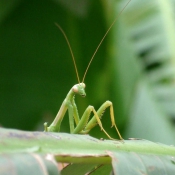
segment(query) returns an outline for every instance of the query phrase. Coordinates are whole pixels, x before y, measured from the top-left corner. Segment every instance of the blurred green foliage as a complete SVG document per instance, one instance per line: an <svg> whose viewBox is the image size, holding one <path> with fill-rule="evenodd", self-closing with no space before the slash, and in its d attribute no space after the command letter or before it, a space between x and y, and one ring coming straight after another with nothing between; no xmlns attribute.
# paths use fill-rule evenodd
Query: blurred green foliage
<svg viewBox="0 0 175 175"><path fill-rule="evenodd" d="M69 9L71 2L67 6L58 1L51 1L45 0L43 1L21 1L17 3L14 1L14 8L8 11L1 23L0 32L0 44L1 62L0 66L1 74L1 105L0 109L1 113L1 125L5 127L20 128L18 129L29 130L36 129L38 122L53 119L68 91L77 82L72 60L68 47L64 38L59 30L54 24L55 21L60 24L67 34L73 49L77 63L81 80L87 65L101 38L105 32L105 22L103 18L103 12L102 7L98 1L94 2L86 2L83 8L85 12L79 14ZM85 81L87 85L87 98L82 100L78 105L81 114L90 101L94 104L98 104L98 100L91 97L95 96L100 97L97 93L103 94L101 88L97 89L98 78L105 67L104 60L106 51L104 42L93 64L93 68L89 72ZM7 2L4 1L3 7L8 6ZM82 7L77 4L76 10ZM94 68L98 74L93 71ZM92 86L87 82L91 82ZM67 123L67 117L65 117Z"/></svg>
<svg viewBox="0 0 175 175"><path fill-rule="evenodd" d="M54 118L61 104L69 90L77 81L75 72L68 47L62 34L54 24L56 22L63 28L68 37L75 56L80 77L82 79L86 67L94 51L110 25L127 1L123 0L119 2L114 0L101 0L92 1L88 0L80 1L82 0L66 1L62 0L24 1L17 0L9 1L2 0L0 3L0 70L1 74L0 83L0 122L3 127L14 128L25 130L43 130L43 123L47 121L51 122ZM168 81L164 74L171 77L167 72L172 69L168 68L163 70L157 65L164 64L166 59L170 62L173 61L166 58L174 58L172 52L174 37L166 37L163 33L172 33L168 30L164 30L164 22L160 20L157 25L157 21L164 13L164 8L158 7L166 7L167 12L171 11L171 6L166 6L171 1L153 2L149 0L145 2L141 2L137 0L132 0L119 18L100 48L94 59L85 79L87 96L86 98L76 97L76 101L80 115L81 116L87 106L92 105L97 109L101 104L107 100L111 100L114 105L116 121L117 125L125 137L138 137L166 143L175 143L174 130L170 119L174 119L175 113L174 106L170 107L166 104L175 104L175 98L170 103L167 95L166 100L156 92L162 92L162 84L168 86L172 92L171 97L175 97L173 78ZM111 124L109 114L109 110L107 110L102 120L105 128L113 137L117 138L115 130L110 128ZM61 129L64 132L69 132L68 116L66 113ZM97 137L106 137L97 126L90 134ZM160 81L153 79L152 76L160 78ZM171 17L167 17L167 21L171 19ZM171 30L175 30L172 26ZM173 71L171 75L175 75ZM165 90L162 93L166 94Z"/></svg>

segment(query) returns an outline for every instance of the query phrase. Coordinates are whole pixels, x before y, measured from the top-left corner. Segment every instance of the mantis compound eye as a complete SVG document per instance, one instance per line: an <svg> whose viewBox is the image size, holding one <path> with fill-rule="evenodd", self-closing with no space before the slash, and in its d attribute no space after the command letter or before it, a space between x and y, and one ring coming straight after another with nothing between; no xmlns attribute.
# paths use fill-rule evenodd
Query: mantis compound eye
<svg viewBox="0 0 175 175"><path fill-rule="evenodd" d="M72 88L73 92L76 92L74 93L78 92L78 89L77 85L74 85Z"/></svg>

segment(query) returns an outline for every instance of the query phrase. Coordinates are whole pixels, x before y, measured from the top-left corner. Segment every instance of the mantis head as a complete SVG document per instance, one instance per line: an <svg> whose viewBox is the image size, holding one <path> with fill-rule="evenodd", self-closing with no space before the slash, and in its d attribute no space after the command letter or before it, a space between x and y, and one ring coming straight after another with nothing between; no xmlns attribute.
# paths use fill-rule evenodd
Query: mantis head
<svg viewBox="0 0 175 175"><path fill-rule="evenodd" d="M87 96L86 95L85 90L85 84L84 83L80 83L75 85L72 87L73 92L78 94L82 96L83 97Z"/></svg>

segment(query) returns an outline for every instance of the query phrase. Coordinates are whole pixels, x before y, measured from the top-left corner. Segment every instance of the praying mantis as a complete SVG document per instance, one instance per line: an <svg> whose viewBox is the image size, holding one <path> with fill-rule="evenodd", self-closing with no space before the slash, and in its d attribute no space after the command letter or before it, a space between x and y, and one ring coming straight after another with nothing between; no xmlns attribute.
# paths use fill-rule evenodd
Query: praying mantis
<svg viewBox="0 0 175 175"><path fill-rule="evenodd" d="M47 123L44 123L44 131L47 132L59 132L60 130L61 123L64 117L67 110L68 110L69 118L70 129L70 133L75 134L86 134L93 128L98 124L101 129L106 135L109 139L114 140L106 131L103 127L102 125L101 118L106 109L109 108L110 110L110 115L111 119L112 127L114 126L117 132L120 139L120 140L124 140L123 139L116 125L115 120L114 113L113 104L111 101L107 101L102 104L100 108L96 111L94 107L90 105L87 107L83 114L81 118L79 116L77 107L75 101L75 95L78 94L83 97L85 97L86 96L85 87L86 86L84 82L87 72L92 61L103 41L109 32L112 27L115 23L117 19L116 17L115 19L108 29L107 31L101 40L90 60L85 72L83 78L81 82L80 81L76 64L72 49L70 45L69 41L63 29L56 23L55 24L60 30L65 38L65 39L67 43L72 57L75 69L78 81L78 84L76 84L71 88L63 102L54 120L48 128ZM132 0L129 0L119 14L120 15L129 3ZM92 112L94 115L89 122L89 119L89 118ZM76 123L76 127L74 126Z"/></svg>

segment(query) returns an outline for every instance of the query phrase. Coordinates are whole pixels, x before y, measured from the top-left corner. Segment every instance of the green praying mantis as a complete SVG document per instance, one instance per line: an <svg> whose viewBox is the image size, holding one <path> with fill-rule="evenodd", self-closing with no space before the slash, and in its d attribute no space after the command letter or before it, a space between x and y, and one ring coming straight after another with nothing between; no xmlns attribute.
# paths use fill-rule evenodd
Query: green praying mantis
<svg viewBox="0 0 175 175"><path fill-rule="evenodd" d="M78 71L76 65L75 60L70 44L66 35L62 28L56 23L55 22L56 25L60 30L64 36L69 48L73 61L78 81L78 84L76 84L71 88L63 102L54 120L50 126L48 128L47 123L44 123L44 126L45 132L59 132L60 130L61 123L64 117L67 110L68 110L69 118L70 129L70 133L74 134L78 134L78 133L82 134L86 134L93 128L98 124L103 132L105 133L108 138L114 140L106 131L103 127L102 125L101 118L103 114L107 108L110 108L110 115L111 119L112 127L114 126L117 132L120 139L123 140L123 139L116 125L115 120L114 114L113 105L111 101L107 101L102 104L100 108L96 111L94 107L90 105L87 107L84 113L81 118L79 116L77 107L74 99L76 94L78 94L83 97L87 96L86 95L85 90L85 85L84 81L88 70L90 65L100 46L117 19L118 18L116 18L108 29L107 31L101 40L90 60L83 77L82 82L80 82ZM129 3L132 0L129 0L119 14L120 15ZM89 122L89 119L92 112L94 115ZM74 126L76 123L76 127Z"/></svg>

